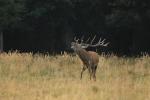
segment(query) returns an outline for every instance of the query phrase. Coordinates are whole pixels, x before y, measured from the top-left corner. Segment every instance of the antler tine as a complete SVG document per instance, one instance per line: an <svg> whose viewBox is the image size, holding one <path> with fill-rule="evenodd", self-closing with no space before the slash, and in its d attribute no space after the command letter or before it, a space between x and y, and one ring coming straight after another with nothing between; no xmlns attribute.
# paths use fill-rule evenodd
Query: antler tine
<svg viewBox="0 0 150 100"><path fill-rule="evenodd" d="M99 41L96 45L106 46L110 43L105 43L104 45L104 43L106 39L103 39L101 42L101 37Z"/></svg>
<svg viewBox="0 0 150 100"><path fill-rule="evenodd" d="M81 37L81 45L83 43L84 35Z"/></svg>
<svg viewBox="0 0 150 100"><path fill-rule="evenodd" d="M103 39L102 43L104 43L106 39Z"/></svg>
<svg viewBox="0 0 150 100"><path fill-rule="evenodd" d="M102 46L107 46L109 43L109 42L105 44Z"/></svg>
<svg viewBox="0 0 150 100"><path fill-rule="evenodd" d="M77 37L74 37L74 41L77 42L80 40L75 38Z"/></svg>
<svg viewBox="0 0 150 100"><path fill-rule="evenodd" d="M101 37L98 43L98 44L101 43Z"/></svg>
<svg viewBox="0 0 150 100"><path fill-rule="evenodd" d="M91 42L91 46L96 37L96 35L95 35Z"/></svg>
<svg viewBox="0 0 150 100"><path fill-rule="evenodd" d="M74 40L76 40L76 37L74 37Z"/></svg>
<svg viewBox="0 0 150 100"><path fill-rule="evenodd" d="M103 40L98 43L102 45L103 45L106 39L103 39Z"/></svg>
<svg viewBox="0 0 150 100"><path fill-rule="evenodd" d="M90 40L90 36L87 41L84 43L86 43Z"/></svg>
<svg viewBox="0 0 150 100"><path fill-rule="evenodd" d="M76 36L74 37L74 41L77 41Z"/></svg>

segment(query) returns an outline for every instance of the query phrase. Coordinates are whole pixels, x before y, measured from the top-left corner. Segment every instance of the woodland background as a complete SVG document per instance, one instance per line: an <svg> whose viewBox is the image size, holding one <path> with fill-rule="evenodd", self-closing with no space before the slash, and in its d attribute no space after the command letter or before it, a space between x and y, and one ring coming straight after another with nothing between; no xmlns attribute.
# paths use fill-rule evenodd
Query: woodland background
<svg viewBox="0 0 150 100"><path fill-rule="evenodd" d="M4 37L4 51L17 50L24 52L38 52L59 53L62 51L66 51L70 52L70 44L72 40L73 42L73 37L76 36L79 38L83 35L85 36L85 41L88 37L92 37L97 34L97 41L101 37L106 38L110 45L106 48L102 48L100 47L96 49L100 52L112 52L116 54L123 55L128 55L141 54L141 52L145 53L150 53L150 27L149 29L150 23L150 0L0 0L0 30Z"/></svg>

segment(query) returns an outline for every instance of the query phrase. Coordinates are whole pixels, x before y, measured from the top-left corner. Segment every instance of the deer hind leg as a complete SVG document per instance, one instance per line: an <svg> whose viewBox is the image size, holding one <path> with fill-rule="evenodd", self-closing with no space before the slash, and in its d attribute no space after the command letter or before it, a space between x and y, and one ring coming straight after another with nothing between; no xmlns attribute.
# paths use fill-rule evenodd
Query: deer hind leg
<svg viewBox="0 0 150 100"><path fill-rule="evenodd" d="M80 79L82 79L83 72L86 70L86 66L84 64L83 67L81 71L81 75Z"/></svg>
<svg viewBox="0 0 150 100"><path fill-rule="evenodd" d="M92 73L92 68L90 67L88 67L89 75L90 75L90 79L91 81Z"/></svg>
<svg viewBox="0 0 150 100"><path fill-rule="evenodd" d="M92 72L92 76L94 81L96 81L96 73L97 65L93 67Z"/></svg>

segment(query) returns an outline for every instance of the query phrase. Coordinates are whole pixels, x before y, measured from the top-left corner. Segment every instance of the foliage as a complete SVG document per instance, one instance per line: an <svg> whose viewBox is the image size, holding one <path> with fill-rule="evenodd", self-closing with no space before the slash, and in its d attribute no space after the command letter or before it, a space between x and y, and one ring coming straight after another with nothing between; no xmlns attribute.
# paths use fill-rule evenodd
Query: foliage
<svg viewBox="0 0 150 100"><path fill-rule="evenodd" d="M11 27L17 27L17 21L18 23L21 19L21 15L24 11L24 7L23 3L25 3L21 0L0 0L0 27L1 31L6 29L8 26Z"/></svg>
<svg viewBox="0 0 150 100"><path fill-rule="evenodd" d="M42 47L46 50L50 48L53 52L57 50L61 51L65 49L65 47L69 47L68 44L72 40L68 38L74 37L75 33L91 33L100 34L100 32L108 33L107 37L111 32L113 40L111 42L116 41L112 44L113 48L117 48L116 51L119 52L123 52L127 53L132 44L132 51L133 53L135 48L142 48L141 51L145 51L149 46L146 41L141 43L141 44L136 41L143 36L142 40L144 41L146 36L148 41L149 38L148 34L150 31L148 26L150 25L150 2L147 0L88 0L31 0L1 0L0 3L0 28L3 30L7 37L17 37L26 42L20 42L15 40L14 44L16 44L17 49L20 48L25 49L29 48L33 49L35 45L35 47L40 51ZM51 47L47 46L47 43L50 43ZM29 45L28 47L24 47L25 45ZM59 39L61 41L55 41ZM18 46L17 43L21 43ZM9 46L8 49L12 49ZM28 39L28 41L25 40ZM121 46L124 45L124 47Z"/></svg>
<svg viewBox="0 0 150 100"><path fill-rule="evenodd" d="M0 2L1 6L0 10L1 14L1 27L8 26L6 25L13 26L14 26L14 22L15 22L22 19L20 18L24 18L22 20L26 22L27 20L28 25L32 24L31 28L37 27L41 29L42 31L43 25L46 26L48 25L50 29L51 28L57 29L57 27L62 27L61 31L62 30L66 27L68 28L71 24L71 28L78 31L98 31L103 30L108 27L106 26L114 27L114 24L117 28L120 27L131 27L137 23L137 22L142 23L145 18L149 21L149 2L146 0L142 1L136 0L129 1L131 0L116 0L112 1L104 0L98 1L100 0L47 0L43 1L33 0L1 0Z"/></svg>

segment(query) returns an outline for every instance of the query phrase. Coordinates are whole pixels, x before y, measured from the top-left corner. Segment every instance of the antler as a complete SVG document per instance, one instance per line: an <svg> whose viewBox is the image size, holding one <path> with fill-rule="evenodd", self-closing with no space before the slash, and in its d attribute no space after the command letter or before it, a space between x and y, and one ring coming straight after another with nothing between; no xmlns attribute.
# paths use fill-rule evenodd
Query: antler
<svg viewBox="0 0 150 100"><path fill-rule="evenodd" d="M98 43L94 44L95 45L90 44L88 45L92 47L101 46L107 46L109 43L110 42L106 43L105 42L106 39L103 39L103 40L100 38Z"/></svg>
<svg viewBox="0 0 150 100"><path fill-rule="evenodd" d="M92 44L96 37L96 35L95 35L91 42L91 44Z"/></svg>
<svg viewBox="0 0 150 100"><path fill-rule="evenodd" d="M78 39L77 40L75 36L74 39L74 40L77 44L79 41L80 40L81 43L80 44L84 43L83 42L84 36L82 36L81 39L82 40Z"/></svg>
<svg viewBox="0 0 150 100"><path fill-rule="evenodd" d="M81 44L85 46L83 47L87 47L85 48L89 47L93 47L102 46L106 46L104 47L108 46L109 42L107 43L105 43L105 40L107 39L103 39L102 41L101 37L98 42L99 43L93 44L94 39L95 41L96 36L97 35L95 35L91 42L89 43L91 44L83 43ZM86 41L89 41L90 37L89 39Z"/></svg>
<svg viewBox="0 0 150 100"><path fill-rule="evenodd" d="M74 39L75 42L80 44L82 44L80 45L84 48L91 47L103 46L107 47L105 46L108 46L109 42L107 43L105 43L105 40L107 39L103 39L102 41L101 37L98 42L99 43L93 44L93 43L96 37L96 34L91 41L90 44L86 43L90 40L90 36L88 39L84 44L83 42L84 36L82 36L80 41L82 42L80 43L79 43L79 39L76 39L76 36Z"/></svg>
<svg viewBox="0 0 150 100"><path fill-rule="evenodd" d="M83 42L84 36L82 36L81 39L81 45Z"/></svg>
<svg viewBox="0 0 150 100"><path fill-rule="evenodd" d="M74 40L77 44L79 40L80 39L76 39L76 37L74 37Z"/></svg>

